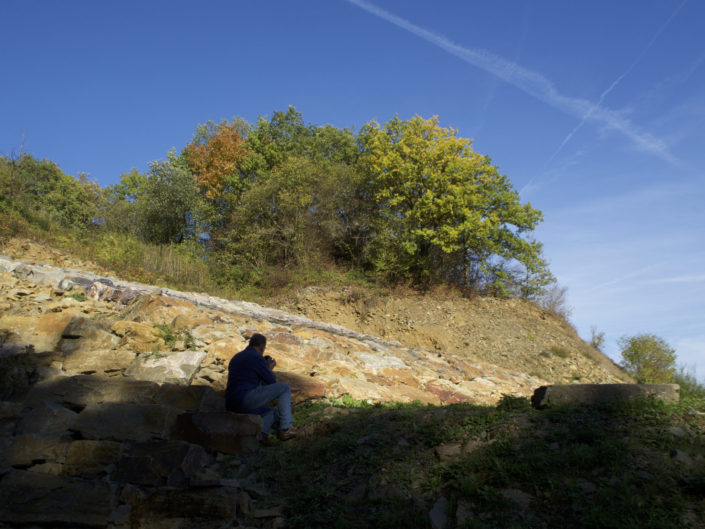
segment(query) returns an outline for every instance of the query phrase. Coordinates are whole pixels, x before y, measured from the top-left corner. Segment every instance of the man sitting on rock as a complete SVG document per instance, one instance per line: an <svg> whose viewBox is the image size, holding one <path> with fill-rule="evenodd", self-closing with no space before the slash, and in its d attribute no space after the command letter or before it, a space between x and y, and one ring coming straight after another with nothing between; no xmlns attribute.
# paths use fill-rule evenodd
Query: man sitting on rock
<svg viewBox="0 0 705 529"><path fill-rule="evenodd" d="M232 412L257 414L261 416L263 424L260 440L263 444L269 444L269 431L276 418L276 411L267 404L277 399L277 406L279 414L280 428L278 434L279 440L287 440L296 436L298 432L292 427L291 390L289 384L282 382L276 382L276 378L272 370L277 363L272 357L263 357L266 346L266 337L261 334L254 334L250 339L248 347L232 357L228 369L228 380L226 390L226 408Z"/></svg>

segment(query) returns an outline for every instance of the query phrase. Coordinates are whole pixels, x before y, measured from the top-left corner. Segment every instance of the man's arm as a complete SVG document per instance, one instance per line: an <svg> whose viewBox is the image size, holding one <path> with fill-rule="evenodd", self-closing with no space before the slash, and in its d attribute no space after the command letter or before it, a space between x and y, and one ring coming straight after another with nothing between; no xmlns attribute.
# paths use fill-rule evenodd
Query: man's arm
<svg viewBox="0 0 705 529"><path fill-rule="evenodd" d="M260 356L256 371L261 380L267 385L272 384L276 382L276 378L274 374L268 364L265 358L261 357Z"/></svg>

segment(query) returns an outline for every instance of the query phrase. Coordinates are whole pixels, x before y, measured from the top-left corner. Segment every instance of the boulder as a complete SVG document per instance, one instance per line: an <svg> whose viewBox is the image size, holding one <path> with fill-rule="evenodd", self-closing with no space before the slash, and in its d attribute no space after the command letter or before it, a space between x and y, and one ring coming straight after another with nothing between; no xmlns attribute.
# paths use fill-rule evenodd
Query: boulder
<svg viewBox="0 0 705 529"><path fill-rule="evenodd" d="M86 350L111 349L119 344L119 338L103 329L101 324L88 318L82 317L74 317L70 321L62 333L62 337L58 345L60 349L65 355L69 355L75 351L82 349Z"/></svg>
<svg viewBox="0 0 705 529"><path fill-rule="evenodd" d="M560 385L542 386L535 390L531 399L532 405L537 408L542 408L552 405L587 405L599 403L605 403L644 398L653 398L667 402L678 402L680 395L680 387L676 384L572 384L570 385Z"/></svg>
<svg viewBox="0 0 705 529"><path fill-rule="evenodd" d="M62 471L63 475L79 476L87 478L98 478L107 473L109 468L120 460L123 452L123 445L117 442L100 440L77 440L70 443L66 456Z"/></svg>
<svg viewBox="0 0 705 529"><path fill-rule="evenodd" d="M69 436L45 435L32 433L19 435L2 440L0 455L0 466L19 466L26 467L39 462L56 462L63 463L71 440Z"/></svg>
<svg viewBox="0 0 705 529"><path fill-rule="evenodd" d="M68 431L77 417L77 413L58 404L50 401L45 401L34 407L29 411L24 414L17 427L17 433L22 434L32 433L46 435L61 434Z"/></svg>
<svg viewBox="0 0 705 529"><path fill-rule="evenodd" d="M302 375L289 372L283 372L277 371L276 375L279 382L286 382L290 385L292 393L292 402L299 403L307 400L326 397L327 393L326 384L322 381L309 375Z"/></svg>
<svg viewBox="0 0 705 529"><path fill-rule="evenodd" d="M72 409L81 409L88 405L109 402L118 402L152 403L159 388L158 384L147 381L136 381L121 377L110 377L94 375L80 375L67 377L56 377L38 382L30 391L26 397L26 403L36 403L48 400L60 403Z"/></svg>
<svg viewBox="0 0 705 529"><path fill-rule="evenodd" d="M257 436L262 430L262 421L260 415L238 414L225 411L226 412L208 412L186 413L178 416L171 438L178 440L184 440L220 452L233 454L258 448Z"/></svg>
<svg viewBox="0 0 705 529"><path fill-rule="evenodd" d="M55 476L48 474L18 470L12 470L4 476L0 482L0 521L13 524L24 524L58 526L94 526L103 527L107 525L108 517L116 505L116 485L103 481L88 481L80 479Z"/></svg>
<svg viewBox="0 0 705 529"><path fill-rule="evenodd" d="M206 352L181 351L174 352L143 355L135 359L125 372L125 376L138 380L152 381L160 384L167 383L183 385L189 385L205 356Z"/></svg>
<svg viewBox="0 0 705 529"><path fill-rule="evenodd" d="M66 274L63 270L46 265L30 265L25 263L21 263L14 268L13 273L15 277L36 283L48 284L52 286L57 287Z"/></svg>
<svg viewBox="0 0 705 529"><path fill-rule="evenodd" d="M113 480L139 485L152 486L163 484L170 486L185 487L194 476L205 466L211 463L212 459L201 446L196 445L181 441L149 441L132 445L127 456L122 458L117 465Z"/></svg>
<svg viewBox="0 0 705 529"><path fill-rule="evenodd" d="M429 513L429 521L432 529L447 529L449 526L449 505L448 500L444 497L440 497L434 504Z"/></svg>
<svg viewBox="0 0 705 529"><path fill-rule="evenodd" d="M179 412L176 408L164 405L127 403L104 403L100 404L90 404L80 413L73 426L85 439L100 439L122 441L126 440L137 441L146 441L154 438L161 439L166 439L174 425Z"/></svg>
<svg viewBox="0 0 705 529"><path fill-rule="evenodd" d="M32 341L37 351L53 351L57 348L65 330L74 315L69 313L57 312L50 312L42 315L36 323L35 335Z"/></svg>
<svg viewBox="0 0 705 529"><path fill-rule="evenodd" d="M24 408L24 404L18 402L0 401L0 438L10 436L14 434L16 426L20 419Z"/></svg>
<svg viewBox="0 0 705 529"><path fill-rule="evenodd" d="M157 490L133 508L131 519L131 527L135 529L151 529L158 527L198 528L203 527L224 527L223 520L234 520L237 514L238 490L229 488L221 487L206 489L170 489ZM201 525L206 521L215 521L215 525Z"/></svg>
<svg viewBox="0 0 705 529"><path fill-rule="evenodd" d="M120 347L126 347L140 353L145 353L162 347L164 343L160 336L159 330L151 324L126 320L120 320L112 325L111 331L121 337L120 343Z"/></svg>
<svg viewBox="0 0 705 529"><path fill-rule="evenodd" d="M204 411L225 411L225 402L223 397L219 395L211 388L207 386L198 386L196 385L188 386L169 384L165 384L160 386L158 391L154 398L154 404L163 404L171 406L187 412Z"/></svg>
<svg viewBox="0 0 705 529"><path fill-rule="evenodd" d="M134 352L122 349L117 350L80 348L76 350L66 357L63 362L63 370L70 374L77 374L108 373L125 370L134 362L136 355Z"/></svg>

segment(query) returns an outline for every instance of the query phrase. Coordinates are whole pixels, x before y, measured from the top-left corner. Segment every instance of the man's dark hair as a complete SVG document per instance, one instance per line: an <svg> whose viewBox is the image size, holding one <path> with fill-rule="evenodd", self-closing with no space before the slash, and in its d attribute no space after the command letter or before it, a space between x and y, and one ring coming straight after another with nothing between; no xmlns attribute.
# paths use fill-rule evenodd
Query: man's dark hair
<svg viewBox="0 0 705 529"><path fill-rule="evenodd" d="M261 334L255 333L257 334L252 335L249 341L249 346L253 347L257 347L266 345L267 340L265 336Z"/></svg>

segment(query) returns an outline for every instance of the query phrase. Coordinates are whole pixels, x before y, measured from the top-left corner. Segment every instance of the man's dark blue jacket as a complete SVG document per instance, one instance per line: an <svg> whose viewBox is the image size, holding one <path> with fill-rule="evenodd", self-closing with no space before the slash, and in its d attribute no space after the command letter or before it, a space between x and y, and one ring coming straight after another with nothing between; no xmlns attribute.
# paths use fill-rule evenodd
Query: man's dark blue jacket
<svg viewBox="0 0 705 529"><path fill-rule="evenodd" d="M263 356L254 347L248 346L247 348L233 356L229 364L228 371L228 380L226 388L226 405L227 409L235 411L239 408L245 396L248 392L262 384L268 385L276 382L275 374L269 369Z"/></svg>

